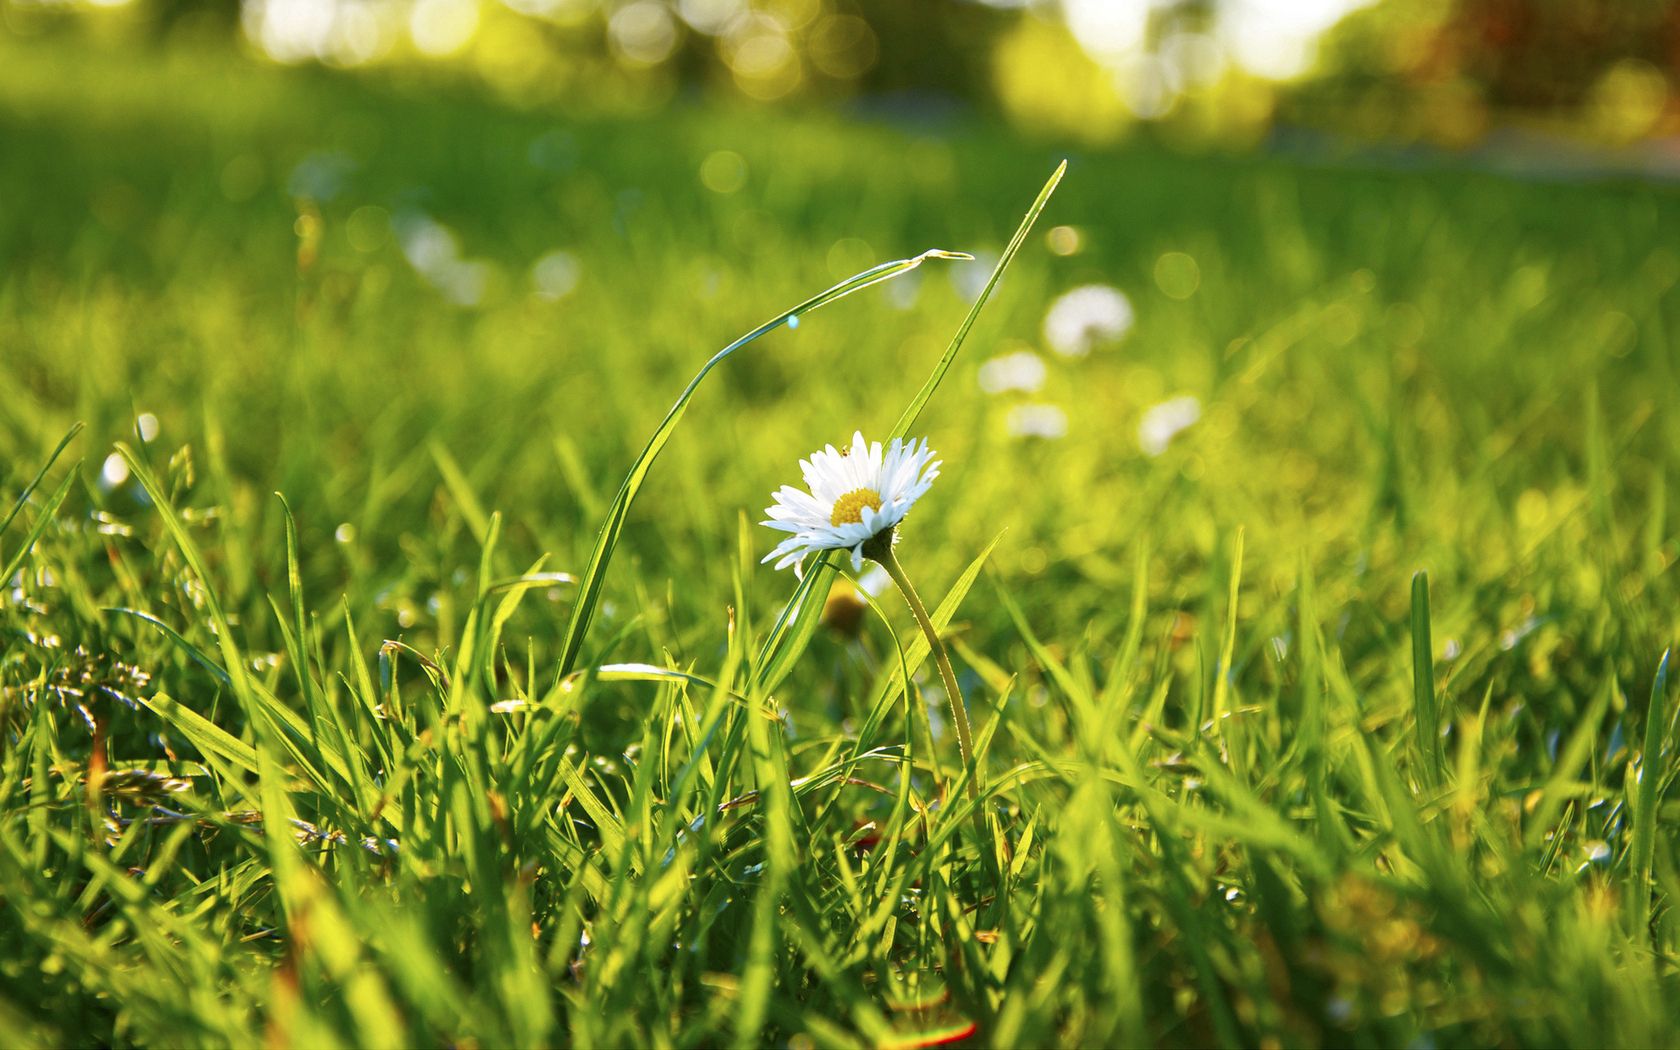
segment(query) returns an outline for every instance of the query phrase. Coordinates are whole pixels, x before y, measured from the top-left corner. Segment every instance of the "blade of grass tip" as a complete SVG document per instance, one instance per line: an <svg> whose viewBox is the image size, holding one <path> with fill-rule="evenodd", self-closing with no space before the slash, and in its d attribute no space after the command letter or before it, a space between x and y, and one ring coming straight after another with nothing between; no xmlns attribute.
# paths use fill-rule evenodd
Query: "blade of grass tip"
<svg viewBox="0 0 1680 1050"><path fill-rule="evenodd" d="M888 439L905 437L940 384L981 312L1066 172L1067 163L1064 159L1044 185L1021 221L985 285L931 373L893 427ZM814 579L811 586L800 585L765 641L756 664L759 682L767 692L779 685L814 636L817 614L828 593L827 586L818 587ZM830 565L831 553L825 552L808 568L807 575L831 580ZM795 624L799 629L790 632L783 629L783 623Z"/></svg>
<svg viewBox="0 0 1680 1050"><path fill-rule="evenodd" d="M428 443L428 448L458 508L477 542L483 545L489 524L489 515L484 509L459 463L441 442L434 440Z"/></svg>
<svg viewBox="0 0 1680 1050"><path fill-rule="evenodd" d="M653 463L679 423L700 384L714 368L742 348L783 325L797 326L800 317L846 296L914 269L929 259L970 259L966 254L933 249L912 258L883 263L848 278L758 326L714 354L691 379L654 432L625 477L600 528L587 568L579 581L579 592L566 629L560 661L560 675L568 675L575 666L604 583L604 576L633 501Z"/></svg>
<svg viewBox="0 0 1680 1050"><path fill-rule="evenodd" d="M312 672L309 653L309 623L302 590L301 559L295 518L283 494L276 492L282 506L285 531L288 589L293 615L293 631L287 632L277 604L271 599L311 720L311 730L318 732L323 722L333 730L348 773L356 807L366 813L377 795L369 790L370 778L363 766L363 752L353 739L353 731L346 722L344 712L323 693Z"/></svg>
<svg viewBox="0 0 1680 1050"><path fill-rule="evenodd" d="M980 295L973 304L934 370L894 426L888 438L902 438L906 436L928 401L939 386L977 319L1014 257L1025 241L1040 214L1065 174L1068 162L1063 160L1045 183L1000 257Z"/></svg>
<svg viewBox="0 0 1680 1050"><path fill-rule="evenodd" d="M747 952L741 972L739 1004L734 1032L736 1040L743 1044L763 1043L762 1031L775 985L775 956L784 935L779 917L788 880L796 868L798 855L791 811L794 804L788 784L791 775L782 752L773 746L769 729L772 713L757 706L766 702L763 693L753 692L754 705L746 715L750 763L763 806L764 855L759 884L753 902Z"/></svg>
<svg viewBox="0 0 1680 1050"><path fill-rule="evenodd" d="M1643 752L1641 756L1631 849L1632 871L1634 882L1633 892L1629 900L1630 914L1638 927L1647 925L1651 904L1652 874L1656 835L1656 810L1659 799L1658 786L1662 779L1660 761L1669 665L1670 651L1665 649L1654 678L1647 714Z"/></svg>
<svg viewBox="0 0 1680 1050"><path fill-rule="evenodd" d="M222 667L235 698L256 717L266 714L254 698L242 654L202 553L186 528L168 495L143 459L125 443L118 441L116 448L157 509L168 534L192 573L204 587L206 609L223 658Z"/></svg>
<svg viewBox="0 0 1680 1050"><path fill-rule="evenodd" d="M1228 615L1217 668L1217 678L1214 691L1212 717L1214 732L1220 732L1230 691L1238 610L1238 605L1244 555L1244 531L1240 527L1236 533L1230 573Z"/></svg>
<svg viewBox="0 0 1680 1050"><path fill-rule="evenodd" d="M482 547L477 584L469 618L470 630L463 631L459 670L457 681L464 686L475 678L483 683L489 695L494 695L496 690L494 669L495 649L499 641L499 627L494 620L489 601L490 591L495 580L494 561L502 527L501 512L493 512L488 520L485 534L481 541ZM467 644L469 635L473 644L469 650Z"/></svg>
<svg viewBox="0 0 1680 1050"><path fill-rule="evenodd" d="M293 633L285 638L305 705L311 716L311 732L317 731L320 719L315 684L308 665L304 642L307 630L303 601L299 550L295 519L283 494L276 492L282 507L286 546L288 593L292 605ZM277 604L275 610L277 619L282 619Z"/></svg>
<svg viewBox="0 0 1680 1050"><path fill-rule="evenodd" d="M1558 830L1553 843L1565 837L1556 825L1557 814L1567 804L1574 804L1569 795L1599 738L1599 729L1605 713L1617 695L1616 679L1613 674L1606 676L1606 685L1589 705L1587 712L1577 723L1563 747L1558 751L1551 774L1532 810L1527 838L1529 847L1537 846L1546 832ZM1540 871L1544 871L1550 860L1543 860Z"/></svg>
<svg viewBox="0 0 1680 1050"><path fill-rule="evenodd" d="M1439 732L1439 714L1435 695L1428 580L1427 572L1420 571L1413 575L1411 598L1411 633L1414 679L1415 719L1418 746L1427 783L1431 788L1440 784L1441 762Z"/></svg>
<svg viewBox="0 0 1680 1050"><path fill-rule="evenodd" d="M66 498L77 476L73 470L67 475L42 508L29 532L25 535L21 546L0 570L0 581L10 580L28 556L36 543L54 519L57 511Z"/></svg>
<svg viewBox="0 0 1680 1050"><path fill-rule="evenodd" d="M59 442L29 483L25 486L4 519L0 521L0 537L4 534L26 504L30 496L40 485L48 472L67 446L84 428L84 424L77 421Z"/></svg>
<svg viewBox="0 0 1680 1050"><path fill-rule="evenodd" d="M1139 542L1135 554L1131 602L1126 634L1111 668L1099 700L1102 715L1101 734L1105 739L1113 721L1119 714L1122 702L1129 698L1132 678L1141 649L1144 629L1147 618L1149 551L1147 542Z"/></svg>

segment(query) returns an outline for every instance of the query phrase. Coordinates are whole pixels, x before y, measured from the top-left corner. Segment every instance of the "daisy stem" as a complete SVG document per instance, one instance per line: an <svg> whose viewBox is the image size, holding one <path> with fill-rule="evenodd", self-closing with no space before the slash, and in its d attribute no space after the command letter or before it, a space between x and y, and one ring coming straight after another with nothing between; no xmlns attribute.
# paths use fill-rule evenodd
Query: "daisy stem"
<svg viewBox="0 0 1680 1050"><path fill-rule="evenodd" d="M879 554L871 553L887 572L904 597L926 638L931 652L935 657L957 730L961 757L965 768L973 767L967 782L967 793L970 799L979 800L980 769L974 761L972 737L965 705L944 645L922 602L892 550L891 544L886 544Z"/></svg>

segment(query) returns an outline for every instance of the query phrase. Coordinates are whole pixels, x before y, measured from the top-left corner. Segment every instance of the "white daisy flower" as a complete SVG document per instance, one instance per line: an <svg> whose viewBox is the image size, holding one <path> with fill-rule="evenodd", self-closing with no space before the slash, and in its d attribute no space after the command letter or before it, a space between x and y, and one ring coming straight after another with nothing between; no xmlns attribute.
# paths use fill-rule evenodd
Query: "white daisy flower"
<svg viewBox="0 0 1680 1050"><path fill-rule="evenodd" d="M1201 417L1202 410L1199 400L1192 395L1182 395L1157 404L1146 410L1140 420L1138 433L1140 446L1147 455L1155 457L1164 453L1172 441L1178 434L1196 423Z"/></svg>
<svg viewBox="0 0 1680 1050"><path fill-rule="evenodd" d="M884 451L880 442L869 443L857 432L849 448L826 447L800 463L808 492L784 485L776 494L763 525L794 534L780 543L763 561L775 561L777 570L795 564L809 554L829 550L851 550L853 570L861 571L868 542L887 536L931 486L940 464L924 440L907 442L895 438Z"/></svg>
<svg viewBox="0 0 1680 1050"><path fill-rule="evenodd" d="M1054 351L1066 357L1082 357L1098 346L1121 339L1134 324L1134 311L1129 299L1117 288L1101 284L1077 287L1059 297L1048 310L1043 325L1045 340Z"/></svg>

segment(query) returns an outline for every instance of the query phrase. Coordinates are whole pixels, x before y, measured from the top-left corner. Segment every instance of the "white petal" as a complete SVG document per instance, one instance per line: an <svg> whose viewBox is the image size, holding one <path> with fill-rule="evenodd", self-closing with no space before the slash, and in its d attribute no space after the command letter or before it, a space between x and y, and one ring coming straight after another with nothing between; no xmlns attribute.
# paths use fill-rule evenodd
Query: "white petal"
<svg viewBox="0 0 1680 1050"><path fill-rule="evenodd" d="M864 542L902 521L917 500L929 490L940 468L925 438L911 440L895 439L885 445L868 441L856 430L844 451L828 444L799 463L808 492L789 485L776 490L762 525L790 534L763 560L776 562L777 569L801 563L806 556L819 551L849 549L855 569L862 570ZM860 489L869 489L880 496L880 507L861 507L858 521L835 525L832 520L833 508L838 497Z"/></svg>

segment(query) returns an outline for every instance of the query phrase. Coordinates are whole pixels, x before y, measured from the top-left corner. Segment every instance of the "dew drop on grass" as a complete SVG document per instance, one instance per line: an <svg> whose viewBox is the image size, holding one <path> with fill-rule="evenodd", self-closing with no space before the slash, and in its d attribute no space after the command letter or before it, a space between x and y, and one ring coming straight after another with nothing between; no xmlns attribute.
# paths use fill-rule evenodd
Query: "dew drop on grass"
<svg viewBox="0 0 1680 1050"><path fill-rule="evenodd" d="M799 327L800 321L800 317L796 314L794 315L790 315L787 320L787 326L791 329L795 329Z"/></svg>

